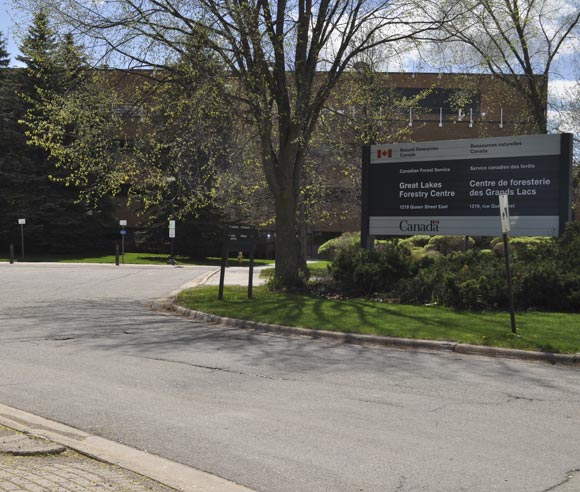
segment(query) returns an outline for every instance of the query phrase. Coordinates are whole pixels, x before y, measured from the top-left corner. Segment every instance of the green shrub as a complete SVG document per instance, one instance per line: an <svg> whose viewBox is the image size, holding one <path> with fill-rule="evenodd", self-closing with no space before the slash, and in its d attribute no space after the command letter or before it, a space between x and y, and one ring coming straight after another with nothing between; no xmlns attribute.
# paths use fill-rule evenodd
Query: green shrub
<svg viewBox="0 0 580 492"><path fill-rule="evenodd" d="M341 249L346 248L360 244L360 233L345 233L340 236L327 241L320 246L318 250L318 255L321 259L334 260L337 254Z"/></svg>
<svg viewBox="0 0 580 492"><path fill-rule="evenodd" d="M516 303L519 308L538 308L563 311L578 311L580 307L580 274L572 270L565 270L560 262L550 259L539 264L530 266L522 277L516 291Z"/></svg>
<svg viewBox="0 0 580 492"><path fill-rule="evenodd" d="M580 222L576 221L574 222L570 222L566 223L564 231L560 239L560 243L563 245L569 245L580 242Z"/></svg>
<svg viewBox="0 0 580 492"><path fill-rule="evenodd" d="M432 236L425 247L418 246L425 242L425 236L414 236L400 241L387 241L378 245L375 251L369 252L354 246L356 240L351 242L343 241L343 246L337 249L336 259L330 268L335 287L350 294L368 295L374 292L384 292L406 303L429 303L434 302L460 309L492 309L509 307L502 237L495 238L487 243L480 241L480 245L489 244L491 249L463 251L466 239L461 236L452 237ZM580 223L567 224L565 232L560 239L545 237L510 237L512 280L516 309L541 309L563 311L580 311Z"/></svg>
<svg viewBox="0 0 580 492"><path fill-rule="evenodd" d="M486 307L486 301L481 292L481 280L469 279L458 281L455 276L450 275L445 277L444 288L441 292L439 297L442 304L455 307L461 309L478 309Z"/></svg>
<svg viewBox="0 0 580 492"><path fill-rule="evenodd" d="M391 292L398 281L410 274L411 261L409 252L404 248L399 248L394 240L380 243L372 252L356 246L339 249L336 258L329 268L330 273L338 288L350 294L369 295L375 292Z"/></svg>
<svg viewBox="0 0 580 492"><path fill-rule="evenodd" d="M433 260L442 254L437 251L428 249L421 247L415 247L410 249L410 253L411 257L414 262L421 263L426 260Z"/></svg>
<svg viewBox="0 0 580 492"><path fill-rule="evenodd" d="M547 257L552 257L557 254L556 247L556 243L553 238L537 236L539 237L513 237L509 239L510 256L517 260L531 262ZM504 250L503 237L498 238L494 238L491 243L494 254L504 257Z"/></svg>
<svg viewBox="0 0 580 492"><path fill-rule="evenodd" d="M407 249L410 253L412 260L419 263L426 259L431 259L439 255L440 253L434 249L430 249L426 248L432 236L424 235L414 235L398 241L398 247Z"/></svg>
<svg viewBox="0 0 580 492"><path fill-rule="evenodd" d="M483 249L490 249L490 243L492 238L488 236L472 236L473 241L474 240L475 244L474 248Z"/></svg>
<svg viewBox="0 0 580 492"><path fill-rule="evenodd" d="M402 302L421 303L435 302L448 306L463 309L478 309L498 307L507 303L506 291L507 287L501 259L476 250L471 250L467 252L458 252L436 258L432 264L418 270L417 274L411 279L401 281L398 287L398 294Z"/></svg>
<svg viewBox="0 0 580 492"><path fill-rule="evenodd" d="M566 266L569 269L580 271L580 222L571 222L567 223L563 234L557 242L561 260Z"/></svg>
<svg viewBox="0 0 580 492"><path fill-rule="evenodd" d="M397 287L397 293L402 302L417 303L437 302L443 305L460 309L491 309L508 307L508 297L505 267L503 259L488 251L474 251L454 253L436 258L432 264L419 269L412 278L402 280ZM512 264L512 279L516 308L521 309L537 308L564 311L580 311L580 271L567 267L558 254L546 254L556 251L554 242L543 240L537 241L525 241L520 244L526 244L514 257Z"/></svg>
<svg viewBox="0 0 580 492"><path fill-rule="evenodd" d="M400 247L405 247L411 250L418 247L422 248L427 245L432 236L426 235L414 235L401 240L398 243Z"/></svg>
<svg viewBox="0 0 580 492"><path fill-rule="evenodd" d="M503 237L501 236L497 237L494 237L490 242L490 247L493 251L498 244L503 244Z"/></svg>
<svg viewBox="0 0 580 492"><path fill-rule="evenodd" d="M553 237L515 237L510 242L510 246L517 260L523 262L532 263L556 256L557 254L557 244Z"/></svg>
<svg viewBox="0 0 580 492"><path fill-rule="evenodd" d="M428 249L434 250L443 254L447 254L454 252L465 251L466 247L466 241L465 236L447 236L437 235L431 237L426 247ZM472 249L476 242L470 237L467 239L468 245L468 249Z"/></svg>
<svg viewBox="0 0 580 492"><path fill-rule="evenodd" d="M433 302L433 291L431 282L426 281L426 277L429 277L426 270L420 273L405 279L403 279L398 283L394 292L394 297L399 298L402 303L409 304L423 304Z"/></svg>

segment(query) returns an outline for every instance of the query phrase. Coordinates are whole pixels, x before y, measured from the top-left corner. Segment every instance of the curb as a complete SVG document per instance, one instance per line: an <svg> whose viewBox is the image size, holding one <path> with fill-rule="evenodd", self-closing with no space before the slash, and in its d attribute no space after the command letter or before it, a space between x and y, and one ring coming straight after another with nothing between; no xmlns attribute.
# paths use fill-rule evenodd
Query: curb
<svg viewBox="0 0 580 492"><path fill-rule="evenodd" d="M251 489L213 474L196 469L104 438L89 434L81 430L22 411L15 408L0 404L0 424L6 427L19 432L53 442L74 450L89 458L104 462L130 471L177 491L184 492L256 492Z"/></svg>
<svg viewBox="0 0 580 492"><path fill-rule="evenodd" d="M472 345L453 342L418 339L336 332L293 327L229 318L219 316L188 309L176 304L174 299L163 299L152 304L153 309L173 312L184 317L245 329L268 333L274 333L293 336L304 336L316 339L328 339L353 344L392 347L404 349L451 352L462 354L501 358L506 358L530 361L548 362L553 364L580 365L580 353L572 354L562 354Z"/></svg>
<svg viewBox="0 0 580 492"><path fill-rule="evenodd" d="M178 294L183 290L197 287L197 286L205 284L210 278L218 273L220 269L216 269L208 272L205 274L181 286L172 292L166 297L152 301L150 304L150 308L156 311L172 311L171 306L175 304L175 300Z"/></svg>

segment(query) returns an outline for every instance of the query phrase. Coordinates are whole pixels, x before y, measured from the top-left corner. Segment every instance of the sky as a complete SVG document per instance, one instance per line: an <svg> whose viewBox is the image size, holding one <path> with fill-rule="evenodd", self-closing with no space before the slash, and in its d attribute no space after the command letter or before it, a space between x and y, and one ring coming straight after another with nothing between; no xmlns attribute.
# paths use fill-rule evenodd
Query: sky
<svg viewBox="0 0 580 492"><path fill-rule="evenodd" d="M11 62L11 66L15 66L18 62L15 59L19 52L17 46L19 42L16 37L16 35L20 28L19 26L24 22L25 23L26 16L21 12L20 13L15 9L10 0L0 0L0 31L7 41L7 48L10 54Z"/></svg>
<svg viewBox="0 0 580 492"><path fill-rule="evenodd" d="M29 17L25 11L17 9L13 4L11 0L0 0L0 31L7 41L7 47L11 57L10 66L18 66L20 63L15 59L18 55L19 34L26 30L28 23ZM575 83L576 74L571 70L571 66L577 68L578 57L577 46L574 46L571 52L563 54L560 58L560 63L556 64L554 72L551 75L549 84L551 101L560 100L566 100L570 93L570 89ZM554 112L549 116L552 121L552 126L558 126L558 117ZM390 66L391 71L398 71L398 68ZM408 70L412 70L409 65L404 67Z"/></svg>

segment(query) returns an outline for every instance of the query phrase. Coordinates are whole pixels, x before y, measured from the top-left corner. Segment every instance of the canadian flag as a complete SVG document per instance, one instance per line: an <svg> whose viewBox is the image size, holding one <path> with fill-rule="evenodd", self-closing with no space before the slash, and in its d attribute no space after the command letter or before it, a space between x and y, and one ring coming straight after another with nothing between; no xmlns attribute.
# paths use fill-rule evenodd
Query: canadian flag
<svg viewBox="0 0 580 492"><path fill-rule="evenodd" d="M392 158L392 149L388 148L390 149L384 150L386 149L378 149L377 152L377 158L383 158L385 157Z"/></svg>

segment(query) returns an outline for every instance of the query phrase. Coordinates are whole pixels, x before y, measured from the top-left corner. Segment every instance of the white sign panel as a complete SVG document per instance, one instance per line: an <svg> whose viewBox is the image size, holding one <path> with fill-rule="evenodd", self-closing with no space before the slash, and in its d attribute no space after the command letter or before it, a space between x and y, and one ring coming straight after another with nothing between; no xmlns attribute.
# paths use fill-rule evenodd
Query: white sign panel
<svg viewBox="0 0 580 492"><path fill-rule="evenodd" d="M499 201L500 213L501 225L502 233L506 233L510 231L510 221L509 206L508 195L499 195Z"/></svg>
<svg viewBox="0 0 580 492"><path fill-rule="evenodd" d="M24 219L18 219L18 224L21 225L25 225L26 223L26 219L22 218Z"/></svg>
<svg viewBox="0 0 580 492"><path fill-rule="evenodd" d="M122 219L120 220L119 221L119 225L122 226L127 226L127 220Z"/></svg>
<svg viewBox="0 0 580 492"><path fill-rule="evenodd" d="M498 216L488 216L469 217L461 216L429 216L411 217L407 216L389 217L369 217L369 227L373 235L382 236L396 235L401 236L423 234L427 235L482 236L499 236L502 232ZM558 236L559 216L510 216L510 223L511 232L515 236Z"/></svg>
<svg viewBox="0 0 580 492"><path fill-rule="evenodd" d="M447 161L452 160L471 160L485 158L560 155L560 135L529 135L516 137L501 137L471 140L456 140L371 146L371 163L388 163L415 162L441 160Z"/></svg>

